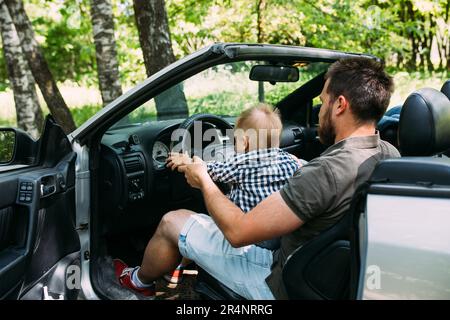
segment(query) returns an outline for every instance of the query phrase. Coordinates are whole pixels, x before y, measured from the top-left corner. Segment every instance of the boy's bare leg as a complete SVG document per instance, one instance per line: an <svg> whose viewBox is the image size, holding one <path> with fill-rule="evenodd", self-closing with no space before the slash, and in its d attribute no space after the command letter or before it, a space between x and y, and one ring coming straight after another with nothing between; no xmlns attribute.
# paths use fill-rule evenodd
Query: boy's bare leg
<svg viewBox="0 0 450 320"><path fill-rule="evenodd" d="M179 235L184 225L190 216L197 213L189 210L182 209L180 210L172 211L164 215L155 233L149 242L146 248L141 266L138 272L138 276L140 280L146 283L150 283L167 273L173 271L178 265L182 257L179 252L178 245L178 241Z"/></svg>

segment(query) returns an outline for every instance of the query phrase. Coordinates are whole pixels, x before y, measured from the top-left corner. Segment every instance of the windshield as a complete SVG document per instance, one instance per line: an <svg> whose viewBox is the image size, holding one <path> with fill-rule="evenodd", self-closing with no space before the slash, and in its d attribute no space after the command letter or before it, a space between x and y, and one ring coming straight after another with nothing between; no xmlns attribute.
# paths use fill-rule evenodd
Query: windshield
<svg viewBox="0 0 450 320"><path fill-rule="evenodd" d="M184 119L193 114L207 113L225 117L236 117L244 110L260 102L264 102L274 105L283 98L306 82L327 69L328 64L320 63L300 64L296 65L301 73L297 82L275 83L253 81L248 78L252 66L259 64L264 64L268 62L254 61L244 61L224 64L212 67L201 72L170 88L145 103L136 109L127 116L126 123L135 124L153 121L172 119Z"/></svg>

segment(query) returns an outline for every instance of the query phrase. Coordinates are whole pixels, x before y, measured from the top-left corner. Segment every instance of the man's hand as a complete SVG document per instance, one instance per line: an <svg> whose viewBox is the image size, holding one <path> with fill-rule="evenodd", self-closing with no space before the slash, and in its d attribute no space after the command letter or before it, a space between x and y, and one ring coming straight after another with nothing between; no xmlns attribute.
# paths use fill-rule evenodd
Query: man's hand
<svg viewBox="0 0 450 320"><path fill-rule="evenodd" d="M194 155L193 162L189 164L182 165L178 167L178 171L184 173L187 181L190 185L194 188L200 189L205 186L209 183L213 183L213 182L208 173L206 163L198 157Z"/></svg>
<svg viewBox="0 0 450 320"><path fill-rule="evenodd" d="M170 153L169 156L166 161L167 162L166 166L170 168L172 171L176 169L180 166L192 163L192 160L187 153L188 152L186 152L182 154L178 153Z"/></svg>

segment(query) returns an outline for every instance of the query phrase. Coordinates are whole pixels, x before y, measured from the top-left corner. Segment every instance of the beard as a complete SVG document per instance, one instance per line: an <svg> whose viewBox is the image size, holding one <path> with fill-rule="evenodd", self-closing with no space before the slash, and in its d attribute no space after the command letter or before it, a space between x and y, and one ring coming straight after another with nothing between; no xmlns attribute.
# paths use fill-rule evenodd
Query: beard
<svg viewBox="0 0 450 320"><path fill-rule="evenodd" d="M334 144L336 136L334 124L332 123L331 116L331 111L332 109L330 105L327 109L326 113L323 117L322 120L324 121L319 121L319 126L318 131L320 142L326 146L330 146Z"/></svg>

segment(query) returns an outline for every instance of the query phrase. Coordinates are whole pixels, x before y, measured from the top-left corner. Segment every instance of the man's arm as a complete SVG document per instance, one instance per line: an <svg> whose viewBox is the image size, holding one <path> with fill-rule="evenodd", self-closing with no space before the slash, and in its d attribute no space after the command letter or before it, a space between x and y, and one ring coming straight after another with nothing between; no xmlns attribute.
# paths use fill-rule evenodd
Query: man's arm
<svg viewBox="0 0 450 320"><path fill-rule="evenodd" d="M211 179L206 170L205 164L200 162L194 157L194 163L179 167L179 171L184 172L188 182L192 187L199 188L202 192L208 211L226 238L233 247L239 247L265 240L271 239L290 232L300 227L303 223L301 219L288 207L278 192L273 194L264 200L249 212L245 213L224 195Z"/></svg>

